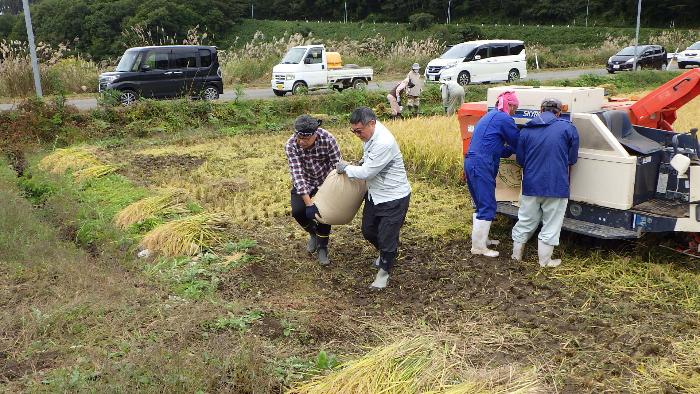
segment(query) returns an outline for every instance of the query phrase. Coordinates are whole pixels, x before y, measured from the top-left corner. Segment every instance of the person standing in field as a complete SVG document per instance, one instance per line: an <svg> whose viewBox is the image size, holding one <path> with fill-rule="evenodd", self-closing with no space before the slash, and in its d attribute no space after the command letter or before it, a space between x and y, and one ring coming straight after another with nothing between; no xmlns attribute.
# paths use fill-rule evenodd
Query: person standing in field
<svg viewBox="0 0 700 394"><path fill-rule="evenodd" d="M310 253L318 252L318 261L323 266L330 264L328 253L329 236L331 231L331 226L317 221L316 216L319 212L312 199L319 187L341 159L341 154L337 141L333 135L320 127L321 121L308 115L300 115L294 122L294 133L287 141L285 148L292 183L291 198L291 214L303 229L309 233L309 238L306 249Z"/></svg>
<svg viewBox="0 0 700 394"><path fill-rule="evenodd" d="M489 257L497 257L499 252L489 249L488 245L498 245L499 241L488 239L491 224L495 217L497 205L495 196L496 178L501 158L511 157L517 147L519 132L512 116L518 108L519 102L514 92L506 91L498 96L496 107L481 118L476 124L469 148L464 160L464 168L467 185L476 209L473 215L472 242L471 254L482 255Z"/></svg>
<svg viewBox="0 0 700 394"><path fill-rule="evenodd" d="M407 105L409 110L416 116L419 112L420 100L420 96L424 87L424 83L419 72L420 68L419 63L414 63L411 70L404 79L408 81L407 86Z"/></svg>
<svg viewBox="0 0 700 394"><path fill-rule="evenodd" d="M410 200L411 190L400 149L394 137L388 129L378 121L373 111L366 107L359 107L353 111L350 117L351 131L363 141L363 155L361 165L351 165L341 160L336 167L338 173L353 178L366 180L368 190L365 197L362 220L362 232L364 237L380 252L374 264L378 271L370 288L375 289L386 288L390 273L396 261L401 227L404 223Z"/></svg>
<svg viewBox="0 0 700 394"><path fill-rule="evenodd" d="M576 163L578 157L579 139L577 129L570 121L560 118L562 103L557 99L546 99L542 102L540 115L528 122L521 130L516 151L516 160L523 168L522 193L519 200L518 221L512 230L513 248L512 258L518 261L522 260L525 245L541 222L542 228L538 236L538 248L539 266L544 267L557 267L562 261L558 259L551 259L554 247L559 244L559 238L570 194L570 167Z"/></svg>

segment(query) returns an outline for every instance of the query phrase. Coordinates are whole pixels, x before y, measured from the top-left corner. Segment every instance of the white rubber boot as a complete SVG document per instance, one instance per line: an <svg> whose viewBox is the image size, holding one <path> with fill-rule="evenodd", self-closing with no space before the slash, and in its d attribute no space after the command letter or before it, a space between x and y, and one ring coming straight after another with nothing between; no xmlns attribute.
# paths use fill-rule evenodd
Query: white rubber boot
<svg viewBox="0 0 700 394"><path fill-rule="evenodd" d="M539 265L542 267L558 267L561 263L561 259L551 259L552 253L553 255L554 246L549 245L538 239L538 249Z"/></svg>
<svg viewBox="0 0 700 394"><path fill-rule="evenodd" d="M481 220L474 218L472 233L472 244L471 253L477 255L483 255L487 257L498 257L500 252L488 249L486 242L487 242L489 230L492 222L490 221Z"/></svg>
<svg viewBox="0 0 700 394"><path fill-rule="evenodd" d="M513 247L513 251L511 257L514 260L518 261L522 261L524 252L525 244L526 243L522 243L516 242L514 240Z"/></svg>
<svg viewBox="0 0 700 394"><path fill-rule="evenodd" d="M389 277L389 273L383 269L380 268L377 273L374 281L370 286L371 289L384 289L387 285L387 284Z"/></svg>
<svg viewBox="0 0 700 394"><path fill-rule="evenodd" d="M491 239L487 238L486 245L487 246L496 246L500 244L500 242L499 240ZM473 223L477 220L476 217L476 213L473 213Z"/></svg>

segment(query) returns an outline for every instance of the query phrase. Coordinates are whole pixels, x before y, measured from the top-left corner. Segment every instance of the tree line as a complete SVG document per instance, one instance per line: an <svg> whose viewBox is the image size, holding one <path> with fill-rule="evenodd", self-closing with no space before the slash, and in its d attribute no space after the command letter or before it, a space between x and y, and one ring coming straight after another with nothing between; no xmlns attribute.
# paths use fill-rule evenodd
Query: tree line
<svg viewBox="0 0 700 394"><path fill-rule="evenodd" d="M137 26L160 37L184 37L190 28L197 26L215 35L229 35L235 31L235 23L242 18L292 20L325 20L342 21L347 16L350 21L366 21L413 22L423 26L446 21L449 3L452 22L490 23L603 25L610 26L633 26L636 19L637 0L452 0L357 0L351 1L329 0L30 0L35 32L38 40L51 43L70 42L72 47L99 59L122 53L124 42L120 36ZM697 27L700 20L700 7L697 0L660 0L643 2L642 22L645 27ZM0 0L0 38L24 39L26 35L20 0Z"/></svg>

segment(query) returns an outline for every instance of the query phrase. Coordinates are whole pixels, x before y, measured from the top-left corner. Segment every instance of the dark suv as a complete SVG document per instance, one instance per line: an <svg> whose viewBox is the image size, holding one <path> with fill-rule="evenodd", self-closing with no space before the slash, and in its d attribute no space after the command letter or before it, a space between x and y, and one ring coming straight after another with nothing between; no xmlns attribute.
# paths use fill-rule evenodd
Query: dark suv
<svg viewBox="0 0 700 394"><path fill-rule="evenodd" d="M179 45L175 46L159 46L130 48L123 55L115 71L101 74L99 78L99 92L109 89L120 91L119 100L124 105L131 105L138 97L153 98L166 98L184 96L198 97L208 100L217 99L223 92L223 83L217 55L216 47L206 46Z"/></svg>
<svg viewBox="0 0 700 394"><path fill-rule="evenodd" d="M657 45L637 45L637 52L638 57L637 64L637 68L652 68L665 70L667 67L667 53L664 47ZM632 70L634 62L635 46L629 46L624 48L608 59L606 69L611 74L617 71L627 71Z"/></svg>

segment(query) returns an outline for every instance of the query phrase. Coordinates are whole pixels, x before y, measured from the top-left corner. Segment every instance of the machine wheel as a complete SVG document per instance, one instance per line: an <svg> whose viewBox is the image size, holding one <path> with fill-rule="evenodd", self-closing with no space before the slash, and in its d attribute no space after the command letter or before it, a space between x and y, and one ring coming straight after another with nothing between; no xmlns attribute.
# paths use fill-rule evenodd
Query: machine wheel
<svg viewBox="0 0 700 394"><path fill-rule="evenodd" d="M292 94L295 95L306 94L308 91L308 87L306 83L302 81L298 81L293 84L292 90Z"/></svg>
<svg viewBox="0 0 700 394"><path fill-rule="evenodd" d="M358 78L353 81L352 86L354 89L363 90L367 88L367 83L364 79Z"/></svg>
<svg viewBox="0 0 700 394"><path fill-rule="evenodd" d="M273 89L274 94L279 97L281 97L285 95L287 93L284 91Z"/></svg>
<svg viewBox="0 0 700 394"><path fill-rule="evenodd" d="M201 95L202 99L206 100L207 101L215 100L219 98L219 94L218 90L215 86L211 85L207 85L204 90L203 90Z"/></svg>
<svg viewBox="0 0 700 394"><path fill-rule="evenodd" d="M120 103L124 106L129 106L136 102L138 98L138 97L135 91L126 89L128 90L123 90L120 95L119 98Z"/></svg>
<svg viewBox="0 0 700 394"><path fill-rule="evenodd" d="M462 86L468 86L471 81L469 72L465 71L461 71L463 72L460 72L457 78L457 82Z"/></svg>
<svg viewBox="0 0 700 394"><path fill-rule="evenodd" d="M508 82L512 82L519 79L520 77L519 71L516 69L511 69L508 74L508 78L507 80Z"/></svg>
<svg viewBox="0 0 700 394"><path fill-rule="evenodd" d="M686 67L686 63L684 62L679 62L678 64L678 68L681 69L685 69Z"/></svg>

